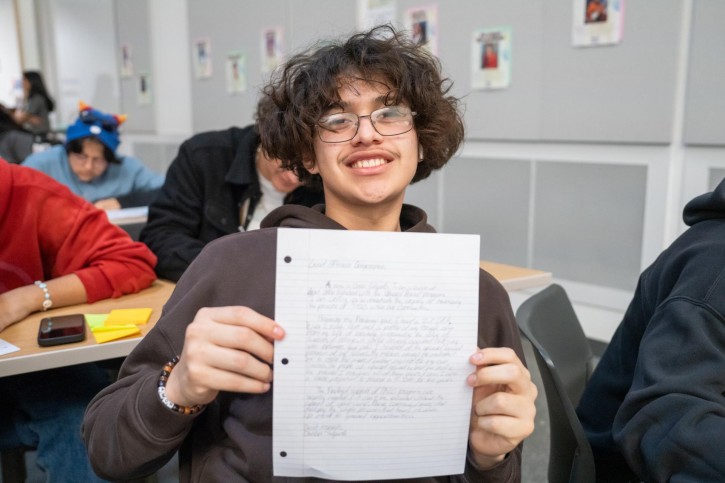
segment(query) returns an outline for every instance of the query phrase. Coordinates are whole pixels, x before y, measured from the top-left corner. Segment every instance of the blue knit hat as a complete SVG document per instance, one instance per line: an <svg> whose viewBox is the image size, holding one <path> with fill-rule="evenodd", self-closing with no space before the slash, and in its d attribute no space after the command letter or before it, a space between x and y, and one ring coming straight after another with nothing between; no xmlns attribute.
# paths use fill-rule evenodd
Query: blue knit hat
<svg viewBox="0 0 725 483"><path fill-rule="evenodd" d="M119 115L107 114L92 108L81 101L79 109L79 116L73 125L68 127L66 133L66 142L81 138L94 137L111 150L115 152L120 143L118 128L126 119L126 115Z"/></svg>

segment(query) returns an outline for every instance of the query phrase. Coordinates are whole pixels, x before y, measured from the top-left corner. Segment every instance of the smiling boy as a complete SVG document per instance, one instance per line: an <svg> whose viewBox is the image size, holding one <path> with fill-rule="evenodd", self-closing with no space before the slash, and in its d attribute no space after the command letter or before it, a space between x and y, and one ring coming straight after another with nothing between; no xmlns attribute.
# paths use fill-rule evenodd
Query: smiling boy
<svg viewBox="0 0 725 483"><path fill-rule="evenodd" d="M210 244L183 275L158 324L126 360L118 383L100 393L89 406L83 433L96 471L107 478L121 479L139 477L160 468L181 446L180 460L182 481L272 481L272 396L274 341L285 338L285 329L274 321L275 263L277 227L418 232L434 232L423 210L403 203L406 187L446 164L463 140L463 125L456 98L447 95L449 82L441 77L439 64L429 53L389 27L381 27L291 58L263 93L277 108L276 115L266 116L259 125L263 150L305 182L322 182L326 204L313 207L284 206L269 214L258 231L225 237ZM506 291L489 274L480 271L478 350L470 356L471 373L465 382L474 388L469 433L469 450L464 474L423 478L414 481L520 481L521 441L533 432L536 389L524 364L518 332ZM254 281L244 280L239 273L255 273Z"/></svg>

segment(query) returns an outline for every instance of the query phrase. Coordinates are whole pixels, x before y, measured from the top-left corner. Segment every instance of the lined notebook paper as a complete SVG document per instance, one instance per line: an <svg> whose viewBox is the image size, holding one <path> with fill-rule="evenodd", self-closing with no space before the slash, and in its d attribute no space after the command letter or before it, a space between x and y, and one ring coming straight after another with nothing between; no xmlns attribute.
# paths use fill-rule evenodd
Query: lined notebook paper
<svg viewBox="0 0 725 483"><path fill-rule="evenodd" d="M473 369L467 359L476 349L478 312L479 236L462 235L293 229L278 229L275 319L286 329L286 338L275 343L273 437L275 476L314 477L343 480L372 480L460 474L464 469L473 390L464 382Z"/></svg>

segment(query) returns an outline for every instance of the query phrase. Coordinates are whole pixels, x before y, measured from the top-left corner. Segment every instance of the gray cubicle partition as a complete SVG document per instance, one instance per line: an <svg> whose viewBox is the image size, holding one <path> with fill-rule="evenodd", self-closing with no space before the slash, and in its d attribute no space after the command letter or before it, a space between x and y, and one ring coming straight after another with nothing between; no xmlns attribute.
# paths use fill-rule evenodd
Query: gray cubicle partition
<svg viewBox="0 0 725 483"><path fill-rule="evenodd" d="M150 133L155 132L156 128L155 114L153 104L154 89L151 56L150 26L148 11L148 0L124 0L114 2L117 26L117 32L119 47L115 53L118 59L118 65L121 66L121 46L125 44L130 46L133 66L133 75L120 78L121 112L129 116L123 127L123 132L141 132ZM142 105L138 101L139 85L141 81L140 74L145 74L150 77L146 78L147 86L151 91L150 102Z"/></svg>
<svg viewBox="0 0 725 483"><path fill-rule="evenodd" d="M440 0L436 2L397 0L396 24L400 26L407 8L437 5L439 53L444 72L454 81L452 93L462 98L467 132L466 142L474 145L479 141L505 142L511 147L535 143L575 144L582 150L589 144L622 146L668 145L674 141L678 80L683 69L687 69L685 124L685 143L725 145L725 101L722 95L725 71L720 59L725 58L725 3L721 0L659 0L655 2L625 1L624 34L620 44L584 48L572 46L573 0ZM431 221L444 231L481 233L483 258L552 270L560 278L627 290L634 287L641 265L644 209L650 160L618 162L617 158L595 164L568 159L564 162L536 159L536 155L503 159L485 155L479 146L475 155L456 157L443 172L410 189L406 200L422 205L431 214ZM356 29L356 0L269 0L262 2L242 2L235 0L187 0L189 24L188 53L196 38L210 39L213 76L199 79L191 71L193 128L196 132L252 122L258 93L268 76L262 73L261 37L263 29L281 26L287 53L295 53L317 39L348 34ZM510 26L512 30L512 83L506 90L472 90L470 63L473 33L476 29ZM129 13L149 0L118 1L120 24L133 24L119 29L120 36L134 37L134 62L143 64L143 25ZM247 91L231 95L226 91L225 59L232 51L246 54ZM686 24L689 5L694 5L692 25ZM690 49L683 58L679 49L689 41ZM124 82L124 104L130 97ZM126 109L133 115L136 105Z"/></svg>
<svg viewBox="0 0 725 483"><path fill-rule="evenodd" d="M578 142L667 143L671 137L678 49L683 3L676 0L658 0L656 8L646 2L626 2L624 37L618 45L581 48L572 47L572 0L459 0L438 2L439 54L444 69L455 82L453 92L464 98L469 139L571 141ZM261 29L278 25L283 28L288 52L296 52L316 39L352 32L356 27L356 2L352 0L273 0L249 3L232 0L189 0L190 36L188 50L194 38L210 38L212 47L213 77L192 80L194 129L198 131L251 121L259 88L267 78L261 74ZM471 89L470 61L471 37L476 28L512 26L512 83L508 89L484 91ZM226 55L234 50L247 54L247 91L237 96L226 93L224 69ZM409 0L399 0L397 4L397 22L399 26L406 9L428 4Z"/></svg>
<svg viewBox="0 0 725 483"><path fill-rule="evenodd" d="M725 25L725 0L697 0L694 4L693 22L686 102L685 132L684 136L686 144L725 145L725 61Z"/></svg>
<svg viewBox="0 0 725 483"><path fill-rule="evenodd" d="M226 128L231 125L244 125L252 122L260 88L269 78L262 73L262 60L261 39L263 30L278 26L283 28L283 44L288 52L295 51L320 38L345 32L352 32L355 27L355 2L348 0L317 0L301 2L286 0L267 0L263 2L242 2L235 0L189 0L190 35L189 50L193 39L206 38L211 40L213 69L214 75L210 78L197 79L192 72L193 127L195 131ZM226 55L234 51L246 54L247 91L233 95L227 93L224 72Z"/></svg>

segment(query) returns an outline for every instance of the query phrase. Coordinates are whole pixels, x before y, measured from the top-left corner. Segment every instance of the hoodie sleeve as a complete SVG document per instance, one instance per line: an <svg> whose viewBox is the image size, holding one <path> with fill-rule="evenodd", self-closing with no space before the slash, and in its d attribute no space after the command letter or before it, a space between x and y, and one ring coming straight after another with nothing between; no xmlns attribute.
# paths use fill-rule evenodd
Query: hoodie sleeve
<svg viewBox="0 0 725 483"><path fill-rule="evenodd" d="M632 385L615 418L613 429L614 439L620 446L631 468L642 478L648 481L720 481L725 473L725 460L722 447L725 423L725 318L708 305L685 298L676 298L667 303L654 314L641 341Z"/></svg>
<svg viewBox="0 0 725 483"><path fill-rule="evenodd" d="M42 248L48 259L46 271L50 272L53 278L75 272L86 288L88 303L103 299L137 292L149 286L156 278L153 269L157 259L144 244L134 241L120 228L109 222L104 211L97 209L87 202L76 199L55 197L45 200L44 206L38 208L44 216L39 221L47 226L54 226L54 230L42 230L47 235L41 242ZM74 216L67 215L74 212Z"/></svg>

